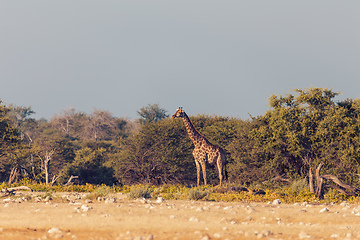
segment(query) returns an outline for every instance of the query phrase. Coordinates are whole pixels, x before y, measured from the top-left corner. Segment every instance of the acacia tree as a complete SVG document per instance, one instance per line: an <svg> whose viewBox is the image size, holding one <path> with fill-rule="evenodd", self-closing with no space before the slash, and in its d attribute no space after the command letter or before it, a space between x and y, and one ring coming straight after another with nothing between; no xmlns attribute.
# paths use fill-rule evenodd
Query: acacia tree
<svg viewBox="0 0 360 240"><path fill-rule="evenodd" d="M358 116L353 115L348 117L348 119L344 118L349 112L342 102L336 103L333 98L339 94L328 89L318 88L311 88L303 90L299 89L295 90L296 95L288 94L285 96L271 96L269 100L271 109L263 116L259 118L263 123L256 129L252 131L252 136L255 141L257 146L261 148L263 156L266 160L265 165L272 177L285 174L289 177L305 176L320 163L323 162L328 166L323 170L329 170L337 163L345 163L345 157L339 155L339 149L348 130L351 126L353 134L358 136L360 132L354 128L354 121L358 121ZM354 159L351 163L347 162L348 169L357 165L358 159ZM344 172L346 168L336 168L337 171ZM353 144L347 147L359 149ZM348 137L347 142L353 142ZM358 106L355 104L349 104L352 106Z"/></svg>
<svg viewBox="0 0 360 240"><path fill-rule="evenodd" d="M160 107L159 104L149 104L145 107L143 107L138 111L137 112L141 118L139 119L138 120L140 124L151 123L164 119L168 117L169 117L166 110Z"/></svg>
<svg viewBox="0 0 360 240"><path fill-rule="evenodd" d="M113 168L116 176L122 184L132 184L136 183L151 184L182 183L190 183L195 175L195 167L192 159L191 150L191 141L187 138L185 130L181 122L168 119L167 119L143 125L139 131L134 135L126 139L120 140L120 150L111 159L107 164Z"/></svg>

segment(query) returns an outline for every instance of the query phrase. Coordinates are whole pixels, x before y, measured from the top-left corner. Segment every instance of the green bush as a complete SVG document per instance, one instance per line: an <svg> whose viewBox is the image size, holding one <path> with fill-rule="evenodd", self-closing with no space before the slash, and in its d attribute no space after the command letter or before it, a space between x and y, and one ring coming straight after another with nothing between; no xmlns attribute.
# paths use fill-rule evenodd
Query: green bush
<svg viewBox="0 0 360 240"><path fill-rule="evenodd" d="M296 180L292 182L290 188L293 190L300 190L298 191L305 190L309 190L309 185L307 179L299 179L301 180Z"/></svg>
<svg viewBox="0 0 360 240"><path fill-rule="evenodd" d="M188 196L190 200L200 200L206 197L209 194L205 191L203 191L196 189L191 189L189 192Z"/></svg>
<svg viewBox="0 0 360 240"><path fill-rule="evenodd" d="M132 187L129 193L129 197L130 199L147 198L151 198L152 193L153 191L148 187Z"/></svg>

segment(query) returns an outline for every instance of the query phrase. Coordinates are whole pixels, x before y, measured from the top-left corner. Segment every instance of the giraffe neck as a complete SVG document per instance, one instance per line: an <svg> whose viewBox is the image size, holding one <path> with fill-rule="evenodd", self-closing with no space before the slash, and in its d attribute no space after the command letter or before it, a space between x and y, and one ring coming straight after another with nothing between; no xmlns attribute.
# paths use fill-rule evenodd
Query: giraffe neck
<svg viewBox="0 0 360 240"><path fill-rule="evenodd" d="M196 146L201 143L201 141L204 137L197 131L189 118L186 114L185 112L184 115L183 120L189 136L190 138L193 142L195 146Z"/></svg>

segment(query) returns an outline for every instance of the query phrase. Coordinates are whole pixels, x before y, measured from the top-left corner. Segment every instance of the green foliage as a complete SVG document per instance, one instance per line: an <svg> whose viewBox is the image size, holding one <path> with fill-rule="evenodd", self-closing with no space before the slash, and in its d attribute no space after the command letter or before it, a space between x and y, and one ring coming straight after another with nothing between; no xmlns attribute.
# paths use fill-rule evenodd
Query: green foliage
<svg viewBox="0 0 360 240"><path fill-rule="evenodd" d="M93 149L89 147L84 147L76 152L76 155L74 160L71 164L67 165L64 169L64 174L67 178L72 175L79 177L81 183L86 184L84 183L97 184L103 184L112 185L115 181L113 174L114 174L113 169L104 165L107 151L106 149L101 147L97 149Z"/></svg>
<svg viewBox="0 0 360 240"><path fill-rule="evenodd" d="M121 184L153 184L158 185L166 183L184 183L193 179L196 174L194 168L194 163L191 152L191 141L186 138L185 131L180 122L174 122L169 119L165 119L154 123L144 124L137 134L121 141L120 145L121 151L113 159L111 165L115 171L115 175Z"/></svg>
<svg viewBox="0 0 360 240"><path fill-rule="evenodd" d="M21 137L20 132L16 127L18 126L11 121L10 115L12 108L5 106L0 100L0 181L4 181L8 179L10 174L11 170L16 168L20 169L23 162L23 158L26 150L24 145L21 141ZM15 176L16 178L19 176Z"/></svg>
<svg viewBox="0 0 360 240"><path fill-rule="evenodd" d="M140 120L132 122L124 118L116 118L106 111L94 109L94 113L88 114L70 109L56 115L48 121L29 118L33 112L29 107L6 106L0 103L0 181L7 181L12 170L16 170L14 176L15 182L25 178L35 183L44 183L46 178L44 167L47 154L52 153L48 167L49 186L43 185L43 189L55 188L64 183L73 175L79 177L75 183L84 185L84 188L73 185L81 191L87 191L86 183L103 184L121 189L125 185L142 184L160 186L164 184L182 184L191 186L196 183L196 170L192 152L194 147L187 133L182 120L169 119L167 112L157 104L145 106L139 110ZM227 154L227 169L230 183L246 186L263 186L262 182L281 175L294 183L288 187L300 191L305 184L295 180L307 178L310 169L314 170L320 163L324 163L323 174L334 174L347 183L358 186L358 176L360 169L360 99L339 101L333 100L339 93L323 88L297 89L283 96L271 96L269 100L270 110L263 115L246 120L217 116L198 115L189 117L197 130L211 142L223 148ZM173 191L153 194L162 194L179 199L186 199L188 189L178 189ZM209 166L207 170L208 184L218 184L217 170ZM222 193L211 192L207 197Z"/></svg>
<svg viewBox="0 0 360 240"><path fill-rule="evenodd" d="M195 189L191 189L188 194L188 198L191 200L193 200L197 201L205 198L208 194L206 191L202 191L194 188Z"/></svg>
<svg viewBox="0 0 360 240"><path fill-rule="evenodd" d="M147 105L149 106L143 107L139 110L141 111L136 112L139 114L141 118L137 120L142 124L151 123L167 118L170 115L168 115L166 110L161 108L160 107L158 104L149 105L151 104Z"/></svg>
<svg viewBox="0 0 360 240"><path fill-rule="evenodd" d="M151 198L152 193L153 191L148 187L135 187L131 188L129 195L128 194L129 199L149 198Z"/></svg>
<svg viewBox="0 0 360 240"><path fill-rule="evenodd" d="M328 89L316 88L311 88L304 90L296 90L297 95L275 96L270 97L269 102L272 109L258 119L263 123L258 127L251 131L251 137L255 142L255 146L260 149L259 154L264 160L265 169L269 177L285 174L291 178L305 177L310 168L315 169L321 161L326 167L322 170L337 175L341 175L346 182L354 182L355 176L359 170L360 150L359 133L359 100L348 100L336 103L333 99L339 94Z"/></svg>
<svg viewBox="0 0 360 240"><path fill-rule="evenodd" d="M309 186L308 181L307 179L299 179L301 180L296 180L292 182L290 187L292 190L296 190L300 191L305 190L309 190Z"/></svg>
<svg viewBox="0 0 360 240"><path fill-rule="evenodd" d="M108 186L104 185L100 185L99 187L95 188L96 189L85 198L90 199L97 199L99 197L104 197L108 196L111 190L112 189Z"/></svg>

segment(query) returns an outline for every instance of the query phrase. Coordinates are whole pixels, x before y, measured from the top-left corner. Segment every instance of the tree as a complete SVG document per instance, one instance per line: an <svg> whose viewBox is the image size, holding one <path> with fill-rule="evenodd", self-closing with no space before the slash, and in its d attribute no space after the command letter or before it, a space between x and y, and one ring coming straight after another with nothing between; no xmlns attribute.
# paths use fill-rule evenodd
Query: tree
<svg viewBox="0 0 360 240"><path fill-rule="evenodd" d="M71 176L77 176L81 184L89 183L94 184L103 184L112 185L116 183L114 176L113 169L108 167L104 165L107 157L107 150L104 148L93 149L90 147L84 147L76 152L76 155L74 161L63 169L63 179L67 179Z"/></svg>
<svg viewBox="0 0 360 240"><path fill-rule="evenodd" d="M50 122L54 128L58 129L59 131L63 132L67 135L71 135L73 132L74 123L76 120L78 113L77 114L74 108L70 108L67 110L63 110L61 114L62 115L54 115L50 120Z"/></svg>
<svg viewBox="0 0 360 240"><path fill-rule="evenodd" d="M139 123L144 124L148 123L152 123L166 118L169 117L166 110L161 108L160 107L158 104L154 104L150 105L151 104L147 105L149 106L143 107L138 111L137 112L140 116L142 118L138 119Z"/></svg>
<svg viewBox="0 0 360 240"><path fill-rule="evenodd" d="M0 100L0 163L0 180L4 181L5 179L9 177L9 181L10 183L14 180L19 177L21 166L24 160L24 145L22 144L19 131L17 130L9 117L9 113L11 112L12 108L4 105Z"/></svg>
<svg viewBox="0 0 360 240"><path fill-rule="evenodd" d="M142 125L141 129L134 135L120 142L120 151L106 164L115 170L115 175L122 184L133 184L137 183L150 184L182 183L191 182L196 175L190 147L192 142L187 138L185 130L181 122L165 119L160 121Z"/></svg>
<svg viewBox="0 0 360 240"><path fill-rule="evenodd" d="M229 141L226 148L230 156L228 165L229 181L233 183L244 184L252 183L257 182L262 182L268 178L265 169L263 159L260 148L255 146L256 141L252 138L250 134L252 130L259 128L262 123L258 118L253 118L250 120L236 120L234 128L235 130L234 136L227 141Z"/></svg>
<svg viewBox="0 0 360 240"><path fill-rule="evenodd" d="M353 138L359 136L358 122L358 115L353 115L357 110L355 103L334 102L334 97L340 94L328 89L318 88L312 88L303 90L295 89L296 95L288 94L285 96L271 96L269 100L271 108L265 115L260 117L262 124L251 132L252 137L256 143L256 146L262 150L262 155L265 160L266 171L269 173L269 177L280 176L284 174L292 178L308 176L309 171L316 168L321 163L325 164L324 170L331 171L337 171L337 173L343 173L351 169L354 175L358 170L358 156L359 147L357 141ZM341 152L348 151L354 147L353 153L356 158L351 159L344 154L340 155ZM342 146L344 143L348 143L346 147Z"/></svg>

